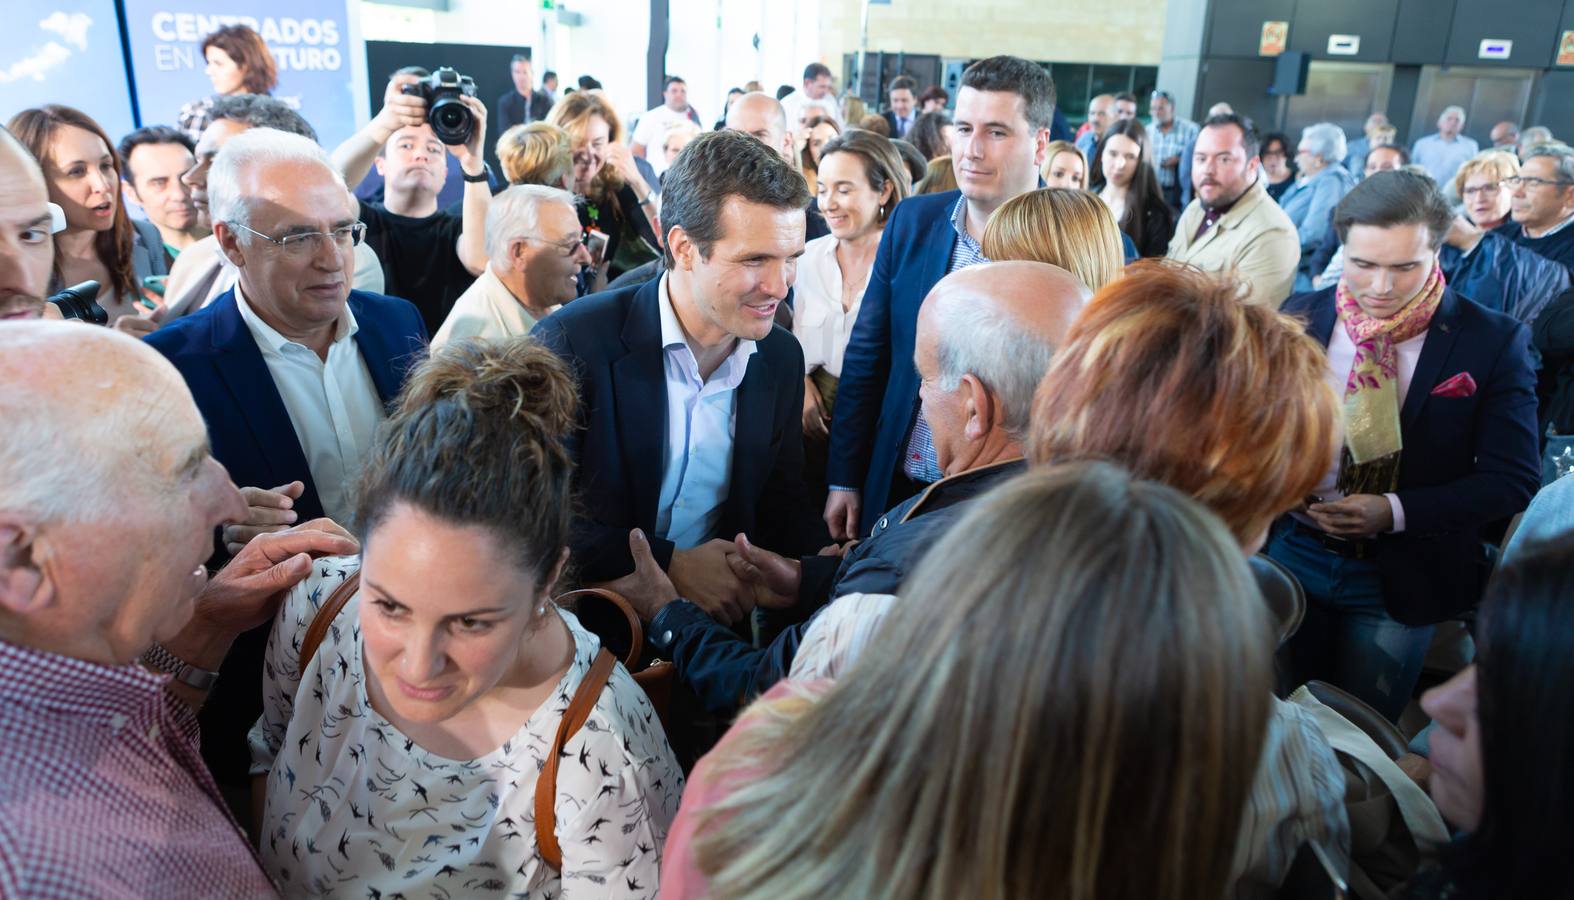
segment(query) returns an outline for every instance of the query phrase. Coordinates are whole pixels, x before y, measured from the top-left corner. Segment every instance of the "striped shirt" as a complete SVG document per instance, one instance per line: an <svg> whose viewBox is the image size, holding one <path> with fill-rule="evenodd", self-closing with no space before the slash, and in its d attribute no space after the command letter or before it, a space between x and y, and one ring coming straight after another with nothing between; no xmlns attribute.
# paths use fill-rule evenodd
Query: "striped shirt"
<svg viewBox="0 0 1574 900"><path fill-rule="evenodd" d="M1162 166L1163 161L1172 157L1180 157L1184 155L1189 144L1198 136L1199 126L1195 123L1176 116L1169 131L1162 130L1157 122L1151 123L1147 130L1152 146L1152 157L1150 161L1161 187L1170 188L1178 186L1179 167L1169 168Z"/></svg>
<svg viewBox="0 0 1574 900"><path fill-rule="evenodd" d="M135 665L112 667L0 642L0 799L0 897L274 897L274 892L244 835L226 810L218 789L198 754L198 720L190 708L164 690L168 679Z"/></svg>
<svg viewBox="0 0 1574 900"><path fill-rule="evenodd" d="M923 415L919 402L904 454L902 470L907 477L918 484L930 484L945 476L939 467L931 429ZM969 266L989 262L978 243L966 230L966 197L959 197L951 213L951 223L957 235L947 269L948 274Z"/></svg>

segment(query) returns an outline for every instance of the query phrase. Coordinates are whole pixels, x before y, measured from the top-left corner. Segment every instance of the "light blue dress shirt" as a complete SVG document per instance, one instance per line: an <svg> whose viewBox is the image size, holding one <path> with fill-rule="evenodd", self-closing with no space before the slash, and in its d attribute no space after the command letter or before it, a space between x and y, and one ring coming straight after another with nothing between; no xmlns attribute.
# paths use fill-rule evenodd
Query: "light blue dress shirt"
<svg viewBox="0 0 1574 900"><path fill-rule="evenodd" d="M1333 210L1354 185L1350 177L1342 165L1331 165L1311 176L1292 185L1279 199L1279 203L1296 227L1303 252L1322 239L1327 231Z"/></svg>
<svg viewBox="0 0 1574 900"><path fill-rule="evenodd" d="M739 340L735 349L707 380L701 377L696 357L691 350L671 302L667 275L663 275L659 287L659 313L663 348L667 411L667 425L655 533L682 551L714 539L729 491L735 435L737 390L747 371L749 359L757 350L753 340Z"/></svg>

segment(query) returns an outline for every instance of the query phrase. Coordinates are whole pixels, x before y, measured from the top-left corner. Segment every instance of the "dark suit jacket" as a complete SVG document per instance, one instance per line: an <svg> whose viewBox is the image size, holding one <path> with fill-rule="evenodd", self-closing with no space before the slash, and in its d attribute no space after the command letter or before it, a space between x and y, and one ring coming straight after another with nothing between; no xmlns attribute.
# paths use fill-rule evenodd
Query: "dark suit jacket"
<svg viewBox="0 0 1574 900"><path fill-rule="evenodd" d="M225 466L236 485L269 488L300 479L306 488L295 507L301 521L322 516L322 505L286 409L257 346L240 315L232 290L218 297L211 305L150 334L145 341L171 360L184 377L207 424L214 457ZM359 325L355 338L383 403L390 403L402 387L407 371L424 350L427 337L418 312L407 300L352 290L347 302Z"/></svg>
<svg viewBox="0 0 1574 900"><path fill-rule="evenodd" d="M1406 531L1378 537L1378 556L1388 614L1400 622L1415 625L1435 623L1454 616L1478 602L1487 572L1481 528L1523 510L1540 484L1534 376L1528 354L1529 333L1524 325L1447 291L1435 313L1400 413L1403 445L1397 494L1405 513ZM1290 297L1281 311L1309 319L1308 333L1326 346L1337 323L1333 289ZM1433 397L1434 388L1461 373L1469 373L1478 387L1470 397Z"/></svg>
<svg viewBox="0 0 1574 900"><path fill-rule="evenodd" d="M907 139L907 136L899 133L897 119L897 117L892 110L886 110L880 114L885 120L890 129L890 133L889 137L893 139ZM909 130L916 124L916 120L919 114L916 109L911 115L911 120L909 124ZM856 123L847 123L851 126L856 126Z"/></svg>
<svg viewBox="0 0 1574 900"><path fill-rule="evenodd" d="M664 568L669 564L674 545L655 534L665 449L667 402L657 279L579 299L540 321L531 334L570 364L579 383L581 430L569 441L577 464L578 497L583 510L572 540L572 560L585 581L609 580L632 572L627 533L637 526L647 533L655 557ZM790 557L812 552L830 541L818 511L810 507L802 480L803 457L801 417L805 368L801 348L791 333L777 326L758 344L737 390L731 482L717 536L729 538L742 531L759 545Z"/></svg>
<svg viewBox="0 0 1574 900"><path fill-rule="evenodd" d="M496 124L496 134L500 135L509 128L515 125L544 120L550 111L553 99L543 91L533 90L527 106L526 99L515 90L511 89L500 96L493 108Z"/></svg>
<svg viewBox="0 0 1574 900"><path fill-rule="evenodd" d="M859 314L846 347L831 429L827 475L828 484L862 488L862 518L858 530L865 535L888 506L889 489L918 409L918 380L913 357L918 309L931 288L947 273L957 236L949 216L961 193L954 191L909 197L894 207L882 237Z"/></svg>
<svg viewBox="0 0 1574 900"><path fill-rule="evenodd" d="M211 305L156 331L144 339L174 364L185 380L208 427L213 454L238 485L270 488L300 479L306 488L295 506L300 523L323 515L320 499L285 406L255 342L240 315L232 290L218 297ZM238 637L220 669L221 676L200 715L203 755L217 779L226 784L247 784L250 760L245 736L261 713L261 673L271 622ZM387 404L396 397L413 362L425 351L426 335L419 312L407 300L352 290L348 303L359 325L355 338L381 399Z"/></svg>

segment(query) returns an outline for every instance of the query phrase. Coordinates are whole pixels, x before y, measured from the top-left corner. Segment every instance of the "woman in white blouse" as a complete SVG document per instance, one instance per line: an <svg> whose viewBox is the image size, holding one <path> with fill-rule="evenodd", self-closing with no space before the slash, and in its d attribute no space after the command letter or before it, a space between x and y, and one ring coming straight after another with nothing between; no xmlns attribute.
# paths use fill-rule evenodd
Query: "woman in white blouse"
<svg viewBox="0 0 1574 900"><path fill-rule="evenodd" d="M600 650L598 640L549 598L566 558L571 516L572 459L561 442L575 420L576 394L572 377L557 357L526 338L502 342L459 341L443 347L412 373L362 475L357 512L363 556L318 560L309 579L290 592L276 617L264 665L264 713L251 735L255 775L266 787L260 851L267 870L285 896L655 896L664 841L682 789L682 775L648 699L621 665L615 666L584 722L563 745L551 803L562 860L554 868L537 845L535 805L538 775L566 711ZM315 653L302 661L302 640L319 609L341 584L356 576L360 584Z"/></svg>
<svg viewBox="0 0 1574 900"><path fill-rule="evenodd" d="M820 156L817 191L819 208L831 233L808 243L798 265L795 292L793 330L803 347L807 376L803 414L806 456L823 459L845 347L858 314L885 223L897 203L912 191L905 165L889 139L866 130L852 129L824 143Z"/></svg>

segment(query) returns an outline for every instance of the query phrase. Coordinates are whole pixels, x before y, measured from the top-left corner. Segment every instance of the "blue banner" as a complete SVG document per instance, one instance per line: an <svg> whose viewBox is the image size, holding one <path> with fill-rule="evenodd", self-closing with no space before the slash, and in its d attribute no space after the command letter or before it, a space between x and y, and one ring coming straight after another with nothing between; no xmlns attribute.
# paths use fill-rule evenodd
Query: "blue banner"
<svg viewBox="0 0 1574 900"><path fill-rule="evenodd" d="M272 95L294 106L317 132L321 143L329 150L356 130L346 0L125 0L124 5L140 114L143 124L175 124L182 105L214 93L205 71L202 40L220 26L240 23L256 29L275 56L280 81Z"/></svg>
<svg viewBox="0 0 1574 900"><path fill-rule="evenodd" d="M121 37L113 0L49 0L7 10L8 27L0 30L0 124L22 110L52 103L74 107L91 116L116 141L134 127L130 98L126 83Z"/></svg>

